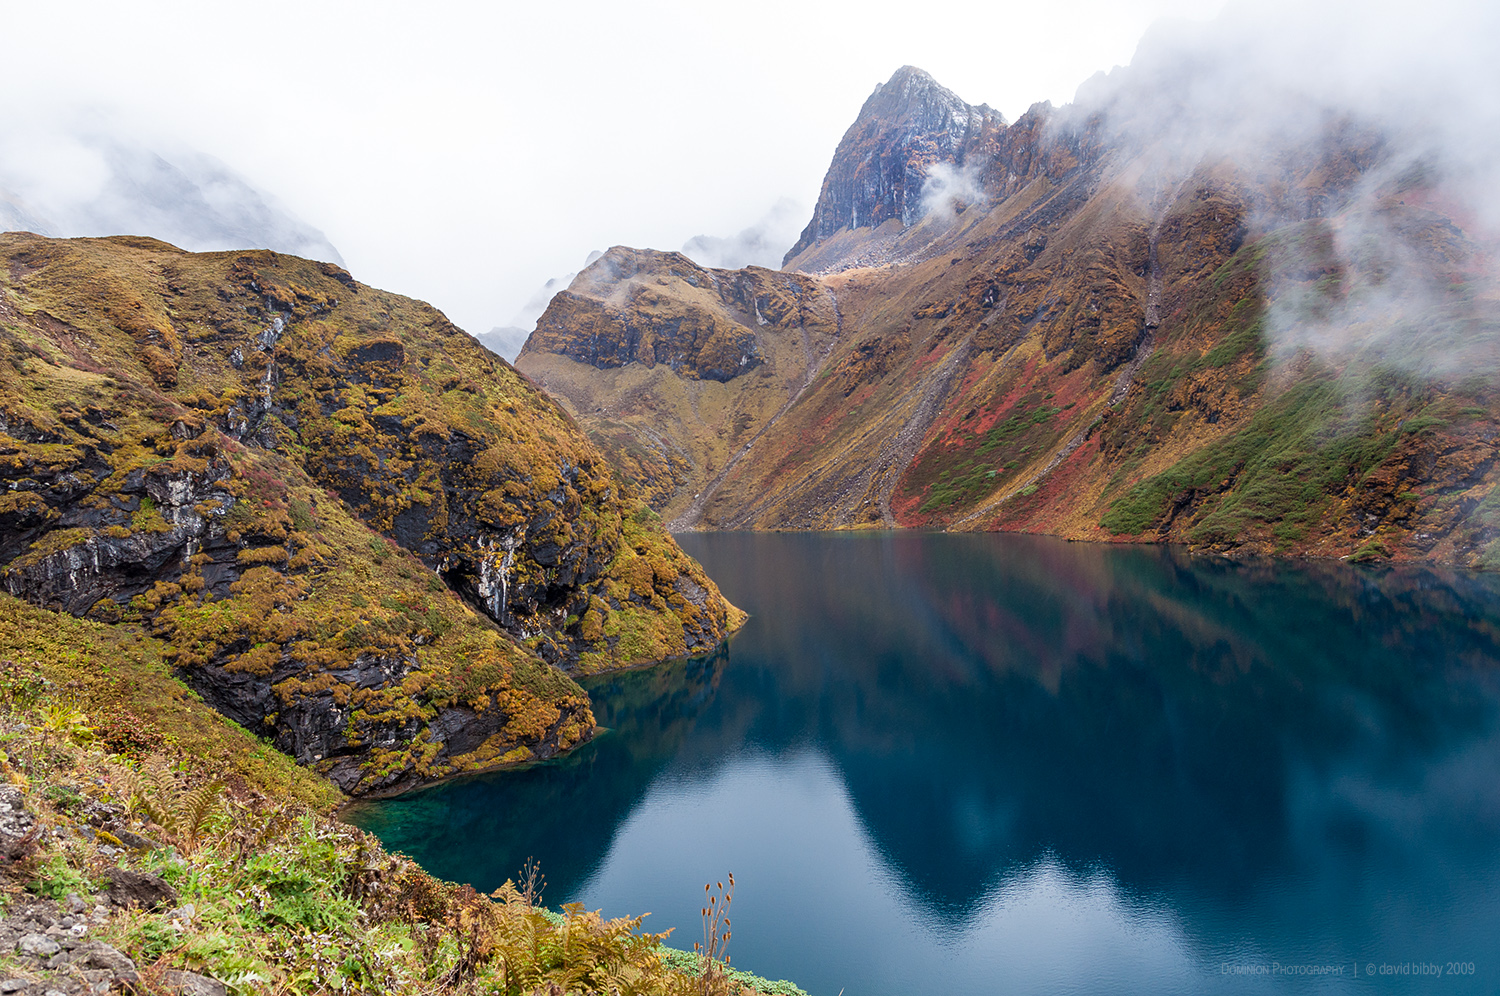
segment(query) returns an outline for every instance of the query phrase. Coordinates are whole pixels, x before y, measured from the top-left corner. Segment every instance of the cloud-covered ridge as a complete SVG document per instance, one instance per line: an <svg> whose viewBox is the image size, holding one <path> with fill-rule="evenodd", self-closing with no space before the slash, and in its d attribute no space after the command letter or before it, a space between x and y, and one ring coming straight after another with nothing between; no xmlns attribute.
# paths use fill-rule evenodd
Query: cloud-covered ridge
<svg viewBox="0 0 1500 996"><path fill-rule="evenodd" d="M123 127L97 114L75 112L46 115L0 117L0 229L29 231L57 237L121 235L147 235L193 251L264 248L341 264L341 256L321 231L295 217L221 161L176 143L153 143L128 133Z"/></svg>

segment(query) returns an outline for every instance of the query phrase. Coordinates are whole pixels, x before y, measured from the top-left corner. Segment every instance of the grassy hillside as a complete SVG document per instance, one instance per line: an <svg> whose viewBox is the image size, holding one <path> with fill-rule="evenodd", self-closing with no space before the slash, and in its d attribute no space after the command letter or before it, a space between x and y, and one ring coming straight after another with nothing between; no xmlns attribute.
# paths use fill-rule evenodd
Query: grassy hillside
<svg viewBox="0 0 1500 996"><path fill-rule="evenodd" d="M130 626L80 619L0 595L0 796L7 806L0 824L0 927L24 938L0 955L0 972L32 991L76 992L87 984L149 992L212 991L217 984L234 993L447 993L618 992L624 994L801 994L791 983L772 983L668 947L635 916L607 921L575 904L558 911L544 907L544 880L521 873L490 896L431 878L405 858L386 854L375 839L329 816L339 791L214 710L170 672L169 645Z"/></svg>

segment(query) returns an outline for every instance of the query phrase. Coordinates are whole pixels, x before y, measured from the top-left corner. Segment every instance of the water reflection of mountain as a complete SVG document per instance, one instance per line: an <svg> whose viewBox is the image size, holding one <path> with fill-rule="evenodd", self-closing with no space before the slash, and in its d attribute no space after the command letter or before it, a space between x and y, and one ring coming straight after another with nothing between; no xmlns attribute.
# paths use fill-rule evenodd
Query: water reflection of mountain
<svg viewBox="0 0 1500 996"><path fill-rule="evenodd" d="M753 710L755 716L718 720L774 752L812 734L842 771L855 805L880 850L929 913L962 924L999 878L1050 853L1072 867L1108 866L1128 892L1151 894L1188 887L1221 907L1275 879L1326 871L1330 852L1358 861L1360 851L1402 847L1420 859L1436 843L1445 860L1493 869L1500 785L1493 732L1500 647L1500 588L1492 577L1423 569L1363 571L1340 565L1234 564L1153 548L1119 550L1020 537L723 535L684 538L731 598L758 616L734 648L714 713ZM1402 805L1407 826L1395 827L1379 800ZM1424 783L1438 767L1450 783L1438 789Z"/></svg>
<svg viewBox="0 0 1500 996"><path fill-rule="evenodd" d="M599 679L590 688L608 733L572 758L450 785L370 808L358 819L441 875L492 888L532 854L543 856L553 902L574 894L606 858L632 815L650 811L655 788L710 783L746 756L800 763L813 754L827 759L843 781L859 822L923 923L957 935L977 925L997 889L1042 866L1105 874L1140 910L1163 910L1202 951L1241 943L1372 955L1433 937L1483 951L1500 943L1500 580L1428 569L1367 571L1331 564L1236 564L1154 548L1107 548L1024 537L718 534L681 537L734 601L754 614L725 656Z"/></svg>
<svg viewBox="0 0 1500 996"><path fill-rule="evenodd" d="M350 807L345 818L378 835L389 848L412 854L433 874L487 891L516 876L527 857L546 855L543 871L549 883L546 898L556 903L572 893L607 854L614 834L713 701L728 655L722 651L712 656L613 675L595 682L594 693L601 703L596 716L606 730L590 744L563 758L521 769L459 779L396 799Z"/></svg>

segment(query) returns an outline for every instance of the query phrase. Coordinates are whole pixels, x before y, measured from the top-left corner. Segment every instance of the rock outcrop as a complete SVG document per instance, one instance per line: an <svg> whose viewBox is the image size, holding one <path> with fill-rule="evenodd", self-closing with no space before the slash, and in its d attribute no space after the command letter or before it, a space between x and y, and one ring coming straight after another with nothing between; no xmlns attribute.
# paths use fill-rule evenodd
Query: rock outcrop
<svg viewBox="0 0 1500 996"><path fill-rule="evenodd" d="M933 189L945 170L948 181L967 179L972 187L978 177L964 177L963 170L983 169L995 137L1006 124L1002 115L985 105L971 106L919 68L905 66L873 91L837 147L809 224L783 261L789 264L806 250L840 232L879 227L890 220L908 228L935 206L933 200L950 192Z"/></svg>
<svg viewBox="0 0 1500 996"><path fill-rule="evenodd" d="M681 254L614 247L583 270L566 289L553 298L522 353L554 353L604 370L635 362L649 368L660 364L685 377L722 383L750 373L766 361L766 337L830 321L824 290L811 278L753 267L735 271L705 269Z"/></svg>
<svg viewBox="0 0 1500 996"><path fill-rule="evenodd" d="M56 241L13 233L0 241L0 584L33 603L110 621L137 621L173 641L180 673L219 709L354 792L389 791L448 773L557 753L591 736L594 724L586 695L563 673L606 669L710 651L742 618L624 485L570 419L525 379L427 306L367 288L338 267L265 252L193 255L145 238Z"/></svg>
<svg viewBox="0 0 1500 996"><path fill-rule="evenodd" d="M702 267L680 254L616 248L582 270L567 290L555 295L516 363L530 376L598 428L616 469L641 486L648 499L673 522L751 447L759 431L808 387L838 338L840 325L835 297L814 277L753 267L733 272Z"/></svg>

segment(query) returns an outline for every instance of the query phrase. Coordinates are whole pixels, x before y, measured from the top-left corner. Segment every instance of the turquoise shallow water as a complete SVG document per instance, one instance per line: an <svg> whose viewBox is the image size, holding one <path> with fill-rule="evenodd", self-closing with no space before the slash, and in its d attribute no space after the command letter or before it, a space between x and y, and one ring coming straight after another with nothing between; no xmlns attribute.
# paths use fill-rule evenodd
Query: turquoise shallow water
<svg viewBox="0 0 1500 996"><path fill-rule="evenodd" d="M534 855L546 873L549 905L577 899L612 916L650 911L649 928L675 928L679 947L699 937L702 884L735 872L734 964L796 981L816 996L916 993L1500 993L1500 578L1428 569L1364 569L1339 564L1235 563L1156 548L1111 548L1020 536L692 534L679 539L752 619L718 656L598 679L588 686L606 733L566 759L465 780L352 810L349 817L440 876L492 889Z"/></svg>

